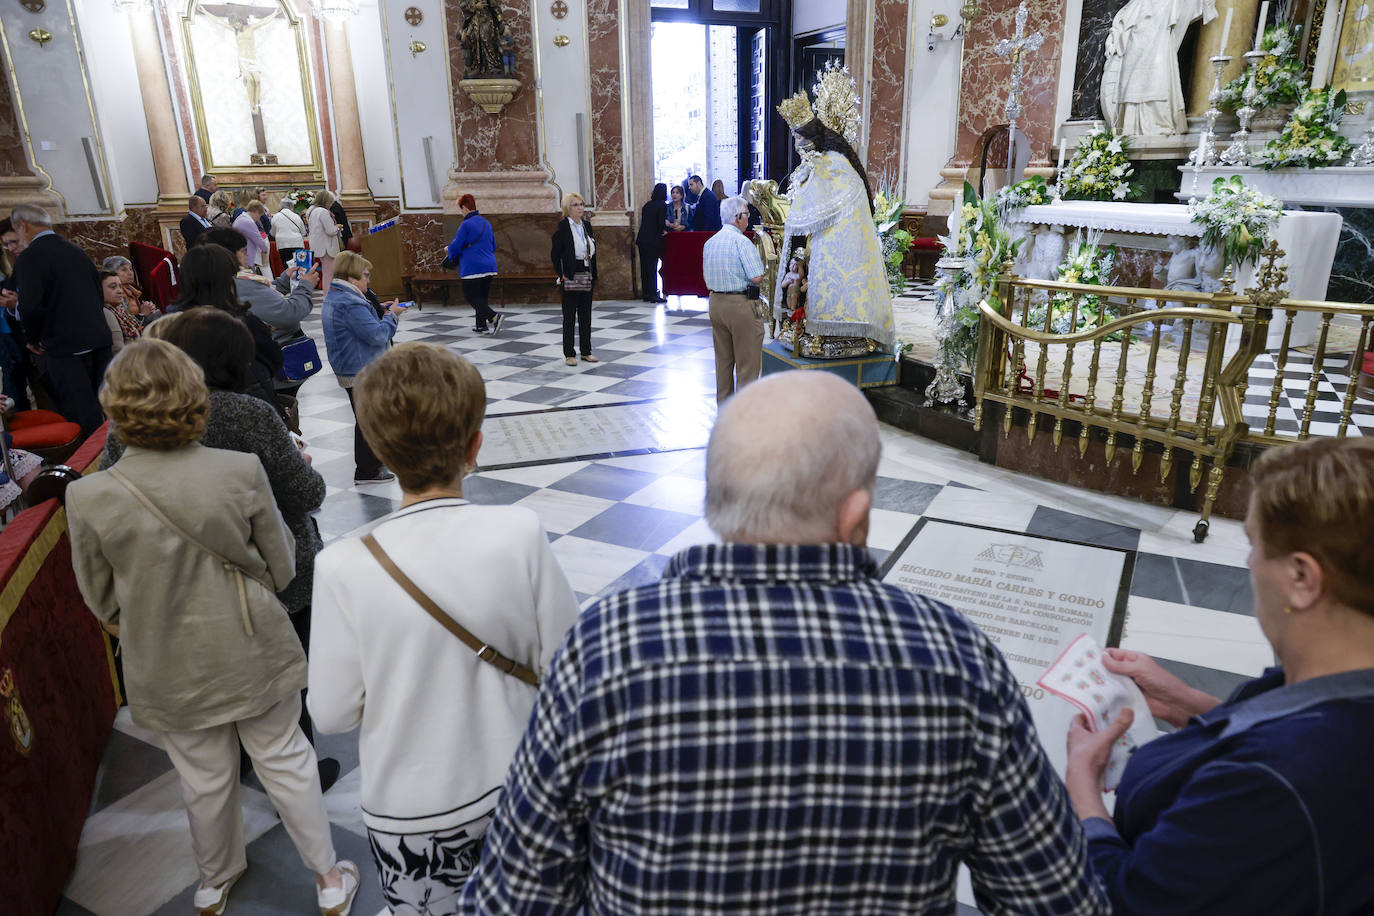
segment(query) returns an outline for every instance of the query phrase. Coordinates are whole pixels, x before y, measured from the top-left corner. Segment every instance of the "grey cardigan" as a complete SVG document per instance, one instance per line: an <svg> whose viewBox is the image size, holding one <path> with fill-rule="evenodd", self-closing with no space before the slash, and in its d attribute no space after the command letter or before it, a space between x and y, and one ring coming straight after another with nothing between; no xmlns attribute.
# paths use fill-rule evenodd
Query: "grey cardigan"
<svg viewBox="0 0 1374 916"><path fill-rule="evenodd" d="M322 476L303 460L280 416L263 401L248 395L213 389L210 393L210 415L202 442L205 447L256 454L266 472L273 498L294 539L295 555L295 578L277 595L290 612L297 612L309 606L313 584L314 558L323 545L311 514L320 508L325 497L326 486ZM104 470L117 462L124 453L124 447L112 423L99 467Z"/></svg>
<svg viewBox="0 0 1374 916"><path fill-rule="evenodd" d="M169 528L110 472L95 473L69 485L66 498L73 567L83 598L100 621L119 626L127 695L134 723L163 731L194 731L257 716L306 686L306 658L286 612L274 594L295 576L291 537L273 502L266 473L256 456L192 445L167 452L128 448L116 467L180 528L229 561L230 566Z"/></svg>
<svg viewBox="0 0 1374 916"><path fill-rule="evenodd" d="M310 314L313 308L312 288L300 282L294 283L285 272L273 282L264 277L240 273L236 278L236 292L241 303L248 307L249 311L272 329L272 336L279 344L289 340L299 332L301 321Z"/></svg>

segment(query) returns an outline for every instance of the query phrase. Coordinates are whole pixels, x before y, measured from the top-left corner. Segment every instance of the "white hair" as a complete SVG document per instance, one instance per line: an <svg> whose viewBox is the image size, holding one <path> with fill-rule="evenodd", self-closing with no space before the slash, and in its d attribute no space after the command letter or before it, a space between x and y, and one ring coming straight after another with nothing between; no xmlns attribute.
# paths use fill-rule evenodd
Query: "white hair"
<svg viewBox="0 0 1374 916"><path fill-rule="evenodd" d="M31 204L18 204L12 210L10 216L11 222L21 222L31 225L47 228L52 228L52 219L49 213L41 207Z"/></svg>
<svg viewBox="0 0 1374 916"><path fill-rule="evenodd" d="M132 266L131 260L126 257L116 255L105 258L100 268L107 271L114 272L126 265Z"/></svg>
<svg viewBox="0 0 1374 916"><path fill-rule="evenodd" d="M858 489L873 493L881 450L876 417L859 392L831 375L806 372L805 386L797 383L801 372L788 372L752 384L723 404L707 448L705 514L709 526L726 541L798 543L814 532L830 532L842 502Z"/></svg>
<svg viewBox="0 0 1374 916"><path fill-rule="evenodd" d="M720 217L723 225L733 223L737 216L748 211L748 203L742 197L732 196L722 201L720 205Z"/></svg>

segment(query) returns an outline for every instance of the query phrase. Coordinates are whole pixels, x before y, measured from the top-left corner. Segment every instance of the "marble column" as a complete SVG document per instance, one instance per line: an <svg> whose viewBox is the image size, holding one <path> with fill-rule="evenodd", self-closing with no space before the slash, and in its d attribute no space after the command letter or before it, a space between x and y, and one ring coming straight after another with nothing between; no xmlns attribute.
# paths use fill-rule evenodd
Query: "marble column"
<svg viewBox="0 0 1374 916"><path fill-rule="evenodd" d="M153 160L158 192L155 214L163 247L171 249L178 238L177 232L179 220L187 211L187 201L191 193L180 141L180 127L174 116L171 85L168 81L155 10L133 11L126 15Z"/></svg>
<svg viewBox="0 0 1374 916"><path fill-rule="evenodd" d="M846 40L846 61L861 93L863 120L860 154L875 188L886 176L895 187L901 187L905 179L905 113L907 109L907 92L909 17L914 6L905 0L872 0L867 3L850 4L847 26L856 37L855 41Z"/></svg>
<svg viewBox="0 0 1374 916"><path fill-rule="evenodd" d="M332 107L333 136L340 166L339 199L349 215L349 221L364 221L370 224L375 220L376 208L368 183L351 50L344 23L326 22L323 27Z"/></svg>
<svg viewBox="0 0 1374 916"><path fill-rule="evenodd" d="M1190 91L1186 109L1189 116L1202 116L1209 106L1208 98L1214 81L1214 72L1210 61L1211 57L1224 53L1233 57L1222 73L1222 86L1246 70L1243 54L1252 49L1258 14L1259 0L1216 0L1218 16L1210 22L1201 25L1193 61ZM1231 28L1226 48L1222 50L1220 43L1226 15L1228 9L1234 9Z"/></svg>

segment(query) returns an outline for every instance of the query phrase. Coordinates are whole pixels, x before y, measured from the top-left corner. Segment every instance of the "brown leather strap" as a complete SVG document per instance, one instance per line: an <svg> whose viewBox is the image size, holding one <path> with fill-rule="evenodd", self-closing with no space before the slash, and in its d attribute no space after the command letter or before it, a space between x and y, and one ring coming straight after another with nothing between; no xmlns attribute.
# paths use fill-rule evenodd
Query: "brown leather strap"
<svg viewBox="0 0 1374 916"><path fill-rule="evenodd" d="M478 658L492 665L505 673L537 687L539 683L537 674L529 668L502 654L476 637L446 613L398 567L370 533L362 536L361 541L381 566L423 610L477 654Z"/></svg>

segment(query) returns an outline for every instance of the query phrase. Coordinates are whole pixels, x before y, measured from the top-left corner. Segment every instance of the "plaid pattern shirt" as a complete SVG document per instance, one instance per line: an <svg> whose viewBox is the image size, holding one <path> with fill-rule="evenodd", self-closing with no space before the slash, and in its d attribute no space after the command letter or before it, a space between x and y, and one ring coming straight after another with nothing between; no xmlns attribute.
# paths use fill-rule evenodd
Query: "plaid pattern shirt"
<svg viewBox="0 0 1374 916"><path fill-rule="evenodd" d="M764 266L755 246L735 225L726 225L705 242L703 249L703 275L707 289L717 292L742 292L753 282L751 278L763 276Z"/></svg>
<svg viewBox="0 0 1374 916"><path fill-rule="evenodd" d="M992 643L961 615L944 605L881 583L866 550L845 545L783 546L731 544L693 547L673 558L661 582L605 598L584 612L555 657L511 769L475 875L465 888L463 912L483 914L697 914L953 914L957 866L967 863L984 913L1106 914L1106 900L1087 868L1084 835L1038 742L1018 685Z"/></svg>

